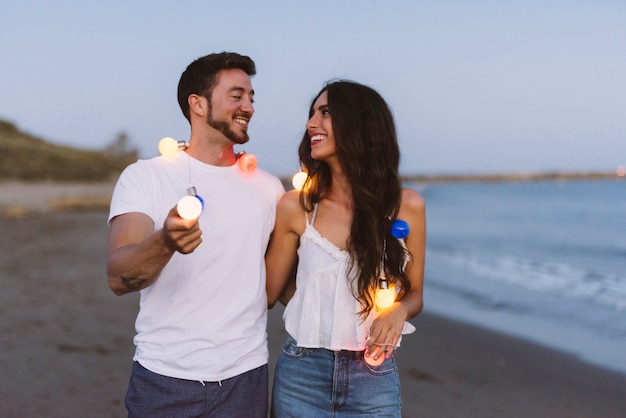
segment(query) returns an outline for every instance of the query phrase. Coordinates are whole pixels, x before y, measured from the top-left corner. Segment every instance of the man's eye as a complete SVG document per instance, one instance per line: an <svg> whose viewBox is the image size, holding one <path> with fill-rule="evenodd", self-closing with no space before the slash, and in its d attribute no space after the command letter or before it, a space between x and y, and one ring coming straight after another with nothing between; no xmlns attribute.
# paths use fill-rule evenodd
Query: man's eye
<svg viewBox="0 0 626 418"><path fill-rule="evenodd" d="M237 95L233 95L232 97L238 100L242 99L241 98L241 96Z"/></svg>

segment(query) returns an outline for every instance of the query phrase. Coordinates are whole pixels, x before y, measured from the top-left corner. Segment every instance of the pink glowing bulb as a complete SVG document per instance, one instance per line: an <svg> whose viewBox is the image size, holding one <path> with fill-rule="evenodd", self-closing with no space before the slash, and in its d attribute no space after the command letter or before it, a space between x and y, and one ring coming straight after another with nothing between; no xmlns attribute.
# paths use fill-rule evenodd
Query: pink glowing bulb
<svg viewBox="0 0 626 418"><path fill-rule="evenodd" d="M241 170L248 173L254 171L258 164L257 158L252 154L244 153L239 156L238 163Z"/></svg>
<svg viewBox="0 0 626 418"><path fill-rule="evenodd" d="M367 364L374 367L379 366L385 361L386 357L386 356L383 352L376 361L374 358L374 355L370 354L369 356L364 356L364 358Z"/></svg>

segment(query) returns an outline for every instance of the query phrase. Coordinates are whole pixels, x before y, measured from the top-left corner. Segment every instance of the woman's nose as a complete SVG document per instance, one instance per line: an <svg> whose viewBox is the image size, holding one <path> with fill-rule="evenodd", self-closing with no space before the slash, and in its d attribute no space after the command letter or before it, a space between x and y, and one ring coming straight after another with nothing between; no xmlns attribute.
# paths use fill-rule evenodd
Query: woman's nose
<svg viewBox="0 0 626 418"><path fill-rule="evenodd" d="M306 125L306 129L309 130L318 126L318 122L316 116L314 115L307 121Z"/></svg>

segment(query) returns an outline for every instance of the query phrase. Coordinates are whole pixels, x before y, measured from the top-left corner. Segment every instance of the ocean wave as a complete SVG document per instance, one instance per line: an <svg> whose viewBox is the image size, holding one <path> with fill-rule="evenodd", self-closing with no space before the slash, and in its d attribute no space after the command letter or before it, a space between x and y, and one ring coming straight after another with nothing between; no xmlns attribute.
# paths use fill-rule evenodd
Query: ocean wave
<svg viewBox="0 0 626 418"><path fill-rule="evenodd" d="M540 293L556 295L569 299L583 301L621 312L626 312L626 276L585 269L562 263L527 259L508 254L503 255L464 249L460 250L447 246L428 248L427 260L431 257L437 258L439 262L462 268L478 277L526 289Z"/></svg>

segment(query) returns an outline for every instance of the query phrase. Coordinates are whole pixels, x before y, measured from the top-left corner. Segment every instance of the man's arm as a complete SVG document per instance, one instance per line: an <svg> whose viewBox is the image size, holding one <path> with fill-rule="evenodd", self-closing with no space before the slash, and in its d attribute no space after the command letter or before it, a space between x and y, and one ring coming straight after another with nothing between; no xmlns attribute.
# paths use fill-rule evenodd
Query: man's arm
<svg viewBox="0 0 626 418"><path fill-rule="evenodd" d="M113 292L117 295L122 295L143 289L151 285L176 251L186 254L194 251L202 242L201 233L197 220L186 220L179 217L174 206L165 221L162 229L154 232L154 224L151 218L144 214L135 212L119 215L111 220L109 239L109 248L107 266L108 283Z"/></svg>

